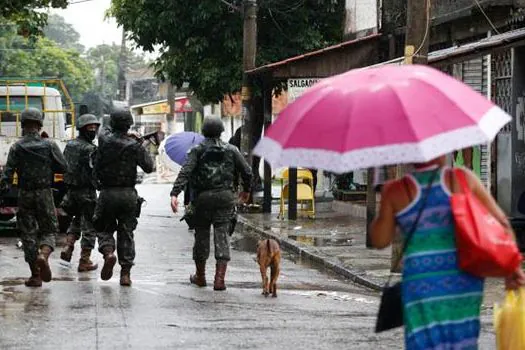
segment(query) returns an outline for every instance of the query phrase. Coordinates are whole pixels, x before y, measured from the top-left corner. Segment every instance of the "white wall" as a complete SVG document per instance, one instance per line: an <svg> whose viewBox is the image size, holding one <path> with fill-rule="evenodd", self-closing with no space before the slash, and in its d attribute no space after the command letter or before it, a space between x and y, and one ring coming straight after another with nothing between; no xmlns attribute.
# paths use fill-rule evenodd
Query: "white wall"
<svg viewBox="0 0 525 350"><path fill-rule="evenodd" d="M366 30L377 29L378 15L377 0L346 0L346 11L345 34L356 33Z"/></svg>

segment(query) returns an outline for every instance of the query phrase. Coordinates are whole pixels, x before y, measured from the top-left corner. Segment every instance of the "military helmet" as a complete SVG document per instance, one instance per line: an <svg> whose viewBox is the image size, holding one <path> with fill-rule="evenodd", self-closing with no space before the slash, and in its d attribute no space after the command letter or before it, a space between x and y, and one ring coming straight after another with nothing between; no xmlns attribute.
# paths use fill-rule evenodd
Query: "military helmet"
<svg viewBox="0 0 525 350"><path fill-rule="evenodd" d="M134 124L133 118L130 112L124 109L120 109L113 111L110 115L110 125L114 128L127 128L132 127L130 126Z"/></svg>
<svg viewBox="0 0 525 350"><path fill-rule="evenodd" d="M83 114L78 118L76 127L78 131L79 130L85 126L93 124L100 125L100 122L96 116L92 114Z"/></svg>
<svg viewBox="0 0 525 350"><path fill-rule="evenodd" d="M40 125L43 125L43 116L40 110L36 108L32 107L31 107L24 109L21 114L21 122L23 123L26 121L35 121L40 123Z"/></svg>
<svg viewBox="0 0 525 350"><path fill-rule="evenodd" d="M213 138L220 137L221 133L224 132L224 125L220 117L212 116L207 116L209 117L205 117L202 126L201 131L202 135L209 138Z"/></svg>

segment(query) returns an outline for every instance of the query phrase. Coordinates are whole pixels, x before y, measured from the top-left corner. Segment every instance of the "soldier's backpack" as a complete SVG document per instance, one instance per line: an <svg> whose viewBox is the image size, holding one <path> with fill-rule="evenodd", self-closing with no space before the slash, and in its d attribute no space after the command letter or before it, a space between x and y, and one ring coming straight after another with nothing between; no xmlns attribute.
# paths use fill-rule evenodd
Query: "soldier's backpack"
<svg viewBox="0 0 525 350"><path fill-rule="evenodd" d="M224 189L227 182L226 179L232 176L233 173L231 169L235 164L230 164L231 160L228 156L228 149L226 144L216 144L212 145L207 145L199 155L196 174L195 178L192 182L192 186L198 191L203 191L220 189Z"/></svg>

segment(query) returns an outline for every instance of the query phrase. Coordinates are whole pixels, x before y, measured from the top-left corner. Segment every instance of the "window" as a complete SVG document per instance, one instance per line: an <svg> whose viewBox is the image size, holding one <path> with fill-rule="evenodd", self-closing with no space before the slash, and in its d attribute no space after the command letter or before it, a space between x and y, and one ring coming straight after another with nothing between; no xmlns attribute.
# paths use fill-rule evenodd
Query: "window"
<svg viewBox="0 0 525 350"><path fill-rule="evenodd" d="M16 113L20 113L24 109L26 108L26 101L25 96L9 96L9 112L7 106L7 100L6 96L0 96L0 103L1 121L6 122L16 122ZM41 112L43 109L43 102L41 96L27 96L27 107L33 107L39 109Z"/></svg>

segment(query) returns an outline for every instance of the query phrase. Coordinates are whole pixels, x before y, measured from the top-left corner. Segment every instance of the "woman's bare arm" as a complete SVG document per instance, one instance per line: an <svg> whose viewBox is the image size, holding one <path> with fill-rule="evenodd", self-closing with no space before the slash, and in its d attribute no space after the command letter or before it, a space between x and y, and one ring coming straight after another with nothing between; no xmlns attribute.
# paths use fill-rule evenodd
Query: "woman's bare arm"
<svg viewBox="0 0 525 350"><path fill-rule="evenodd" d="M388 247L392 243L394 236L396 227L395 212L392 200L394 183L391 182L384 185L381 195L381 199L379 213L372 223L370 229L370 233L371 243L374 248L381 249Z"/></svg>

